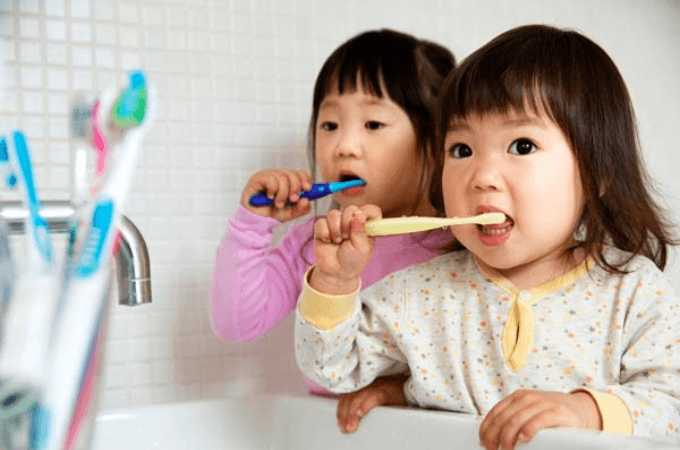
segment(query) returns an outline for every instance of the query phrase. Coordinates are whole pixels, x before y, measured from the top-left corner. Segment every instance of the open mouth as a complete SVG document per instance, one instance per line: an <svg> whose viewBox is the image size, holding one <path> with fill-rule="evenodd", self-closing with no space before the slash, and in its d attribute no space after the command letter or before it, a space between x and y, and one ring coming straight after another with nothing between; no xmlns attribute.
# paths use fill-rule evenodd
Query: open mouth
<svg viewBox="0 0 680 450"><path fill-rule="evenodd" d="M512 228L514 226L514 222L512 218L506 214L506 221L500 224L486 225L477 225L480 232L483 236L495 236L502 235L509 232Z"/></svg>
<svg viewBox="0 0 680 450"><path fill-rule="evenodd" d="M351 184L354 187L346 187L341 191L340 195L347 198L362 195L365 191L366 181L354 173L347 171L342 171L339 175L339 182L346 182L359 181Z"/></svg>
<svg viewBox="0 0 680 450"><path fill-rule="evenodd" d="M358 176L353 174L347 173L343 173L345 174L341 174L340 177L339 181L343 182L355 180L359 180L362 179Z"/></svg>

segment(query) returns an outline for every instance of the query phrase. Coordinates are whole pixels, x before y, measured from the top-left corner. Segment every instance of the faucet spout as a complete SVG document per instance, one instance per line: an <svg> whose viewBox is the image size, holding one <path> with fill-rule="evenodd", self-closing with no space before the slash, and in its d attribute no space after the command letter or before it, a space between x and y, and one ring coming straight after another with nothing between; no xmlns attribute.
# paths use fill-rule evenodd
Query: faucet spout
<svg viewBox="0 0 680 450"><path fill-rule="evenodd" d="M151 289L149 256L143 237L138 229L127 216L121 215L119 227L118 244L116 254L116 267L118 283L119 304L134 306L146 303L151 303Z"/></svg>
<svg viewBox="0 0 680 450"><path fill-rule="evenodd" d="M152 302L152 295L150 277L150 266L148 252L144 238L132 221L126 215L121 215L119 224L118 243L115 254L119 301L120 305L134 306ZM64 233L68 232L70 221L75 215L75 209L69 201L48 201L41 201L40 213L47 223L52 233ZM20 201L1 201L0 206L0 218L4 220L7 225L7 234L20 234L24 232L24 221L29 213Z"/></svg>

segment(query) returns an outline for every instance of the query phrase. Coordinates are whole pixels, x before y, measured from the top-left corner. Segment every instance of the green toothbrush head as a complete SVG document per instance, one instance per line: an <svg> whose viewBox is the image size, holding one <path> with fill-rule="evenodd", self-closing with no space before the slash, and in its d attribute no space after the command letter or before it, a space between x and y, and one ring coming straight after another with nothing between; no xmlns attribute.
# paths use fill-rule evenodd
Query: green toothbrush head
<svg viewBox="0 0 680 450"><path fill-rule="evenodd" d="M113 107L112 118L114 124L121 128L129 128L137 126L143 122L146 111L146 99L147 93L145 77L143 71L135 71L130 76L130 86L125 89Z"/></svg>

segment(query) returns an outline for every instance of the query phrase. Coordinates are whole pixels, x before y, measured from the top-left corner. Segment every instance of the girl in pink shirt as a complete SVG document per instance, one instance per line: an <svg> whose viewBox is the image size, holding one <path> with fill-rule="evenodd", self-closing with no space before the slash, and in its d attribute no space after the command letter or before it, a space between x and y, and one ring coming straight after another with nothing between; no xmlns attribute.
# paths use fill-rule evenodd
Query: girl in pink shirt
<svg viewBox="0 0 680 450"><path fill-rule="evenodd" d="M335 193L332 200L341 209L353 205L376 204L387 218L408 215L431 216L437 213L428 198L434 141L434 103L440 84L456 63L452 53L440 45L392 30L383 29L359 34L338 47L325 62L315 82L312 113L309 131L311 166L324 183L361 178L366 185ZM278 245L272 246L274 229L283 222L296 219L309 213L312 207L306 198L299 198L299 191L309 189L315 176L297 170L264 170L253 175L244 189L239 208L228 220L228 228L218 247L210 286L210 311L213 330L220 339L243 342L259 339L295 309L304 273L315 261L313 245L314 218L292 227ZM374 258L361 275L363 286L367 287L390 273L441 254L440 248L453 240L450 231L440 230L434 232L380 238L376 244ZM250 196L263 192L275 201L273 206L254 207L249 204ZM326 390L310 383L310 392L326 394Z"/></svg>

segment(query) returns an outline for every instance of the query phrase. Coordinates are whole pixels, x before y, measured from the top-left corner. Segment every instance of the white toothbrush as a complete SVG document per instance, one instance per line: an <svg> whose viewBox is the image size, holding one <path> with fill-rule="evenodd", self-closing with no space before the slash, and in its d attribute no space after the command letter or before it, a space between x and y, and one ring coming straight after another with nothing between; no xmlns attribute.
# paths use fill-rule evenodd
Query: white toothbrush
<svg viewBox="0 0 680 450"><path fill-rule="evenodd" d="M417 232L455 225L472 224L478 224L485 225L503 223L506 219L505 214L498 212L493 213L486 213L471 217L457 218L458 217L448 218L424 217L404 217L368 220L365 225L366 233L370 236L383 236L412 233Z"/></svg>
<svg viewBox="0 0 680 450"><path fill-rule="evenodd" d="M4 322L6 308L10 303L14 289L15 272L10 249L9 242L4 224L0 222L0 322ZM2 326L0 326L0 342L3 342L2 333Z"/></svg>
<svg viewBox="0 0 680 450"><path fill-rule="evenodd" d="M47 373L47 386L45 392L45 404L50 408L52 418L46 450L63 450L69 425L74 418L76 401L85 383L93 381L85 379L88 360L96 341L108 301L110 270L109 260L116 232L121 207L125 201L132 183L141 141L155 117L156 103L156 93L153 84L146 88L147 105L144 118L141 124L133 128L125 129L114 151L117 156L116 161L109 165L109 170L101 190L95 201L83 244L76 257L75 265L66 283L63 304L54 333L53 350ZM109 111L113 102L111 93L102 97L102 111Z"/></svg>
<svg viewBox="0 0 680 450"><path fill-rule="evenodd" d="M13 295L15 276L15 270L8 238L4 224L0 223L0 324L6 316L5 311ZM9 166L9 152L6 139L0 135L0 173L6 187L13 190L16 186L16 177L11 170ZM3 342L0 325L0 343Z"/></svg>
<svg viewBox="0 0 680 450"><path fill-rule="evenodd" d="M7 307L4 320L2 347L0 354L0 372L5 380L0 387L0 402L4 402L8 397L12 398L17 390L25 389L25 396L37 395L43 385L46 360L49 352L52 327L57 306L59 284L54 276L55 270L52 258L52 246L46 221L39 214L40 205L33 177L32 167L25 137L20 131L14 131L9 147L9 158L16 170L18 185L22 190L26 206L29 212L25 222L26 246L26 267L23 276L19 277L15 284L13 297Z"/></svg>
<svg viewBox="0 0 680 450"><path fill-rule="evenodd" d="M11 255L11 251L4 223L0 223L0 352L2 352L3 332L7 317L6 309L9 305L13 295L15 278L15 270ZM5 186L13 190L16 186L16 178L9 167L9 153L6 139L0 135L0 172ZM4 375L0 373L0 378Z"/></svg>
<svg viewBox="0 0 680 450"><path fill-rule="evenodd" d="M34 387L30 387L16 379L15 374L0 373L0 436L0 447L5 448L14 448L14 436L39 396L39 392ZM14 294L15 272L11 255L11 251L4 224L0 223L0 324L0 343L5 341L3 334L5 329L21 325L9 321L16 319L16 314L8 314L7 310ZM6 139L0 135L0 172L6 188L16 189L17 180L9 165L9 151ZM16 330L10 330L9 333L16 336ZM0 346L0 352L4 351Z"/></svg>
<svg viewBox="0 0 680 450"><path fill-rule="evenodd" d="M78 95L72 100L70 127L72 139L71 148L72 166L73 164L72 179L73 185L71 201L74 211L74 216L69 220L68 239L62 270L63 283L72 266L77 244L77 231L84 219L86 202L88 198L86 174L87 166L87 155L90 150L91 134L92 110L91 102L82 95Z"/></svg>

